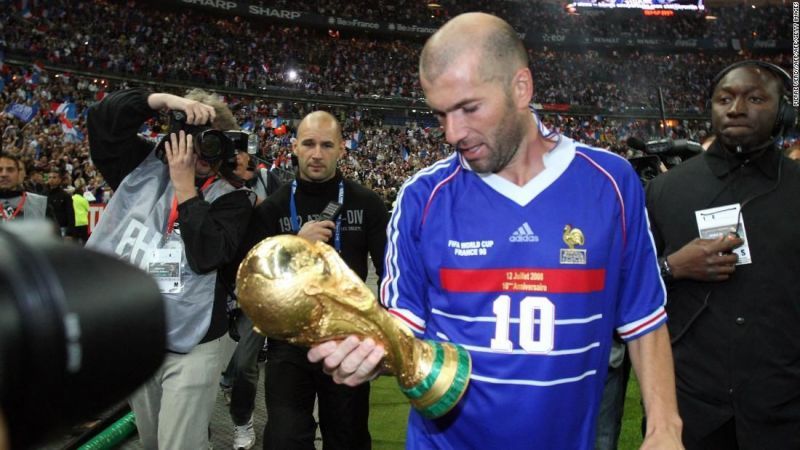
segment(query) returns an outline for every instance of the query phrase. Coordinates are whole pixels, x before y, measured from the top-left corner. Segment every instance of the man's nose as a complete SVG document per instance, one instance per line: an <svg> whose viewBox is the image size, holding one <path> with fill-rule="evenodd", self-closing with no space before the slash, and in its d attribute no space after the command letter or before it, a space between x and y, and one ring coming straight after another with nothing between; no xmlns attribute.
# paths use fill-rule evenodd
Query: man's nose
<svg viewBox="0 0 800 450"><path fill-rule="evenodd" d="M446 114L443 126L447 142L452 145L455 146L466 137L466 127L464 127L463 120L455 114Z"/></svg>
<svg viewBox="0 0 800 450"><path fill-rule="evenodd" d="M732 101L727 111L727 115L741 115L747 113L747 107L745 99L741 97L735 97Z"/></svg>

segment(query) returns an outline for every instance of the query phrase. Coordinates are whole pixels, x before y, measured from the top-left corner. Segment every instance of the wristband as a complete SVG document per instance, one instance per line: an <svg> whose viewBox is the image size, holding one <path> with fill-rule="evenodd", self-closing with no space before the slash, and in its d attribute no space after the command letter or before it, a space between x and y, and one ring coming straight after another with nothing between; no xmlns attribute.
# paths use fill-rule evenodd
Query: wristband
<svg viewBox="0 0 800 450"><path fill-rule="evenodd" d="M658 260L659 267L661 276L664 281L671 281L674 277L670 266L668 262L667 257L660 257Z"/></svg>

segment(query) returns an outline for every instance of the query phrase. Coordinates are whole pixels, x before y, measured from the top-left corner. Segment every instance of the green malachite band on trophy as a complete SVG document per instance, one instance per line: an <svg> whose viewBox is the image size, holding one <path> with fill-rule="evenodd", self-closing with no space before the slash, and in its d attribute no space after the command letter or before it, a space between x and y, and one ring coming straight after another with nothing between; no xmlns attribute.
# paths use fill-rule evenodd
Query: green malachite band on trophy
<svg viewBox="0 0 800 450"><path fill-rule="evenodd" d="M428 392L435 382L439 375L445 359L444 350L441 344L430 340L426 340L435 350L435 355L430 372L426 378L416 385L410 388L406 389L400 386L402 392L411 399L418 399Z"/></svg>
<svg viewBox="0 0 800 450"><path fill-rule="evenodd" d="M462 346L454 345L458 353L458 363L455 377L451 385L443 397L435 403L427 408L418 411L427 418L437 418L442 416L454 407L461 397L469 380L469 375L471 371L471 361L468 353Z"/></svg>

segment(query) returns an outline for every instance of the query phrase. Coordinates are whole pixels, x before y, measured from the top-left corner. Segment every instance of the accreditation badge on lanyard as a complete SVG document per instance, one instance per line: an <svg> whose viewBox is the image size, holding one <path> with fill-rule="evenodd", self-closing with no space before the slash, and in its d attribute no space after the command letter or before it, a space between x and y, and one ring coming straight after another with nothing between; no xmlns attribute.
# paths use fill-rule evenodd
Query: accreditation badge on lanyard
<svg viewBox="0 0 800 450"><path fill-rule="evenodd" d="M738 256L737 265L750 264L752 261L747 238L745 226L740 203L728 205L695 211L696 219L700 238L705 239L717 239L728 234L735 233L744 241L742 245L731 251Z"/></svg>
<svg viewBox="0 0 800 450"><path fill-rule="evenodd" d="M179 232L175 231L175 225L178 219L178 203L177 198L173 197L167 225L167 229L160 248L150 250L147 272L154 278L161 292L174 294L181 293L183 289L183 284L181 280L181 275L185 257L185 247ZM215 177L208 178L201 188L201 193L214 182Z"/></svg>
<svg viewBox="0 0 800 450"><path fill-rule="evenodd" d="M164 248L158 248L150 250L150 258L148 264L147 271L155 280L159 288L162 293L178 293L182 292L183 286L181 282L181 269L183 258L184 249L182 240L172 232L166 239L164 244Z"/></svg>

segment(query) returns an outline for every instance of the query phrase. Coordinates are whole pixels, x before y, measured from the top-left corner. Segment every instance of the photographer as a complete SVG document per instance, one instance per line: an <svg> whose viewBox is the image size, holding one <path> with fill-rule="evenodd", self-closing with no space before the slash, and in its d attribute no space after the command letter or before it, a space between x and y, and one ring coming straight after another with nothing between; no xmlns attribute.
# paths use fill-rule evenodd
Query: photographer
<svg viewBox="0 0 800 450"><path fill-rule="evenodd" d="M167 354L164 364L129 400L135 413L141 443L145 449L208 449L208 426L216 396L220 369L221 338L227 331L225 291L216 271L233 258L249 220L254 200L252 192L241 188L241 180L232 173L235 163L235 150L231 139L222 131L238 128L230 111L218 96L194 89L185 97L132 89L113 93L90 108L88 118L89 144L93 161L115 193L87 246L116 256L139 266L155 278L161 290L167 315ZM170 134L155 147L137 134L138 128L158 110L171 110Z"/></svg>

